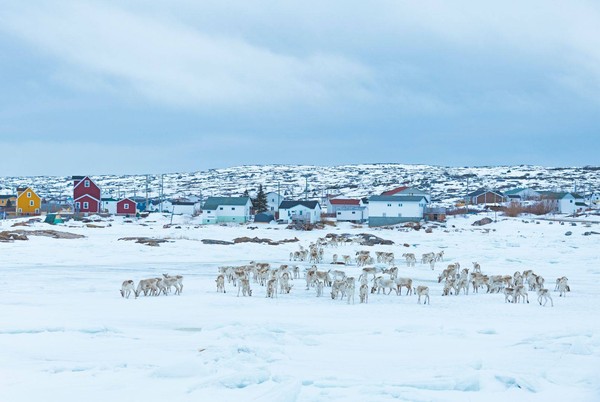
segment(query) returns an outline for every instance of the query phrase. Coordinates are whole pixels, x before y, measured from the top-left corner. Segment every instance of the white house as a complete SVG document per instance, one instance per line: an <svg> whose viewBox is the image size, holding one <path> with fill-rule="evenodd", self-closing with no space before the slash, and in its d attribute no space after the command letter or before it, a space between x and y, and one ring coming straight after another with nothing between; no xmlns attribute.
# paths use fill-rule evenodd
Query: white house
<svg viewBox="0 0 600 402"><path fill-rule="evenodd" d="M284 199L283 195L279 194L276 192L268 192L267 194L266 192L267 204L267 211L276 212L279 210L279 206Z"/></svg>
<svg viewBox="0 0 600 402"><path fill-rule="evenodd" d="M359 223L364 222L368 219L368 209L362 202L362 200L358 199L333 198L328 200L327 212L331 215L334 215L338 221L346 221Z"/></svg>
<svg viewBox="0 0 600 402"><path fill-rule="evenodd" d="M183 201L171 200L172 209L172 213L178 215L194 215L198 212L200 208L199 204L192 201Z"/></svg>
<svg viewBox="0 0 600 402"><path fill-rule="evenodd" d="M539 200L541 196L539 192L534 190L530 188L517 188L502 192L508 199L508 201L513 201L520 202L528 200Z"/></svg>
<svg viewBox="0 0 600 402"><path fill-rule="evenodd" d="M561 214L572 214L585 209L588 207L583 197L576 193L544 191L540 192L541 196L541 199L547 202L553 203L557 212Z"/></svg>
<svg viewBox="0 0 600 402"><path fill-rule="evenodd" d="M427 203L431 203L431 195L426 192L416 188L407 186L401 186L388 191L383 192L381 195L384 196L425 196Z"/></svg>
<svg viewBox="0 0 600 402"><path fill-rule="evenodd" d="M313 224L321 220L321 207L318 201L282 201L279 207L279 219L284 221L286 223L297 221L307 222Z"/></svg>
<svg viewBox="0 0 600 402"><path fill-rule="evenodd" d="M385 196L373 196L369 198L369 226L373 227L378 226L392 225L404 222L417 222L423 220L425 210L428 204L426 197L421 195L412 196L390 195Z"/></svg>
<svg viewBox="0 0 600 402"><path fill-rule="evenodd" d="M245 223L250 221L251 216L250 212L252 207L252 202L250 197L208 197L208 198L202 207L201 216L203 224L228 223Z"/></svg>
<svg viewBox="0 0 600 402"><path fill-rule="evenodd" d="M106 213L108 213L114 215L117 213L117 204L118 200L108 196L101 198L101 212Z"/></svg>

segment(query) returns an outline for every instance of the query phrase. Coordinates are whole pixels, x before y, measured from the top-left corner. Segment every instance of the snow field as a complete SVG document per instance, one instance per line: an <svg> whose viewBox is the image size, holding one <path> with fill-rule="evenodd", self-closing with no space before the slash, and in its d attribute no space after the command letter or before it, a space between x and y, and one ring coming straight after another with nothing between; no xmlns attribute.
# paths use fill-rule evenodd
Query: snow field
<svg viewBox="0 0 600 402"><path fill-rule="evenodd" d="M59 227L55 229L85 234L86 239L62 240L34 237L25 242L0 243L2 292L0 298L0 401L66 401L84 399L91 401L130 400L311 401L465 401L498 401L513 397L523 401L560 400L594 401L600 399L598 298L600 267L595 236L582 236L584 228L505 220L491 225L489 234L471 228L472 219L456 218L448 221L448 233L438 228L432 233L361 229L344 226L309 233L262 227L251 231L243 227L193 227L193 221L179 229L164 229L161 219L143 225L116 220L107 228ZM244 264L251 260L269 261L275 266L286 263L290 252L329 232L354 233L369 232L397 243L393 246L346 246L325 249L325 262L330 262L332 253L353 255L360 249L394 251L400 274L430 287L431 305L417 305L417 296L369 294L369 304L358 304L358 288L354 305L330 298L327 287L322 298L316 298L314 289L305 290L305 279L295 280L292 292L274 299L265 299L265 289L252 282L253 298L236 297L237 289L226 283L227 294L216 294L215 280L218 265ZM454 260L469 268L477 260L486 274L509 274L529 268L544 276L556 306L539 307L535 293L530 292L530 304L505 304L503 294L474 294L442 297L437 278L441 269ZM184 275L183 295L122 299L119 293L122 280L157 276L163 273ZM275 246L248 244L229 246L207 246L197 240L205 238L228 240L242 236L268 237L277 240L298 236L301 242ZM400 257L403 252L421 253L445 249L445 261L432 272L426 264L407 269ZM172 237L174 241L155 248L116 239L127 236ZM564 299L553 291L555 278L566 274L572 290ZM360 268L347 267L348 274L358 277ZM343 268L324 263L319 269ZM572 236L563 236L566 230L574 231Z"/></svg>

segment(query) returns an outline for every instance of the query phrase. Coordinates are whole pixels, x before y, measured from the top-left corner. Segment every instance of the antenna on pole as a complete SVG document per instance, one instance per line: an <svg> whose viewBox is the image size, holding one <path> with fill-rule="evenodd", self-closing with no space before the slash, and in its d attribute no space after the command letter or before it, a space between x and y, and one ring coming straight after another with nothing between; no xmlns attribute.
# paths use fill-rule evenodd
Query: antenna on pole
<svg viewBox="0 0 600 402"><path fill-rule="evenodd" d="M305 200L308 200L308 175L304 175L306 183L305 186Z"/></svg>
<svg viewBox="0 0 600 402"><path fill-rule="evenodd" d="M149 198L148 193L149 195L149 176L150 175L146 174L145 193L145 210L147 211L149 206L148 203Z"/></svg>

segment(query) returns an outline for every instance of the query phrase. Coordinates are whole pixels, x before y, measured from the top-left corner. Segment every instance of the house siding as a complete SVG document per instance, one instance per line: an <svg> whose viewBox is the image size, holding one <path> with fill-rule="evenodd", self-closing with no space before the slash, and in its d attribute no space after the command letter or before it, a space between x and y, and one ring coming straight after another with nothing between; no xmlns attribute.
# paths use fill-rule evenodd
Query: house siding
<svg viewBox="0 0 600 402"><path fill-rule="evenodd" d="M79 208L77 212L84 213L96 213L100 212L101 200L101 192L99 187L88 177L74 179L74 183L73 196L74 202L80 202L81 207ZM89 208L83 208L83 202L89 202ZM89 187L85 187L85 181L89 179Z"/></svg>
<svg viewBox="0 0 600 402"><path fill-rule="evenodd" d="M28 216L35 215L39 215L41 208L41 199L31 188L27 188L19 193L16 200L16 210L19 215L24 215Z"/></svg>

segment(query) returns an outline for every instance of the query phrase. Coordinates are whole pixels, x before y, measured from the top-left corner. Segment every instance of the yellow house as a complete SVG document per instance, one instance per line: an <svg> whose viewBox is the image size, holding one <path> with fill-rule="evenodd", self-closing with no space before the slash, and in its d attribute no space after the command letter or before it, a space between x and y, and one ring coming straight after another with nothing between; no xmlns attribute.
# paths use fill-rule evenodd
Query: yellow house
<svg viewBox="0 0 600 402"><path fill-rule="evenodd" d="M16 212L17 215L39 215L41 207L41 198L29 187L22 187L17 189Z"/></svg>

